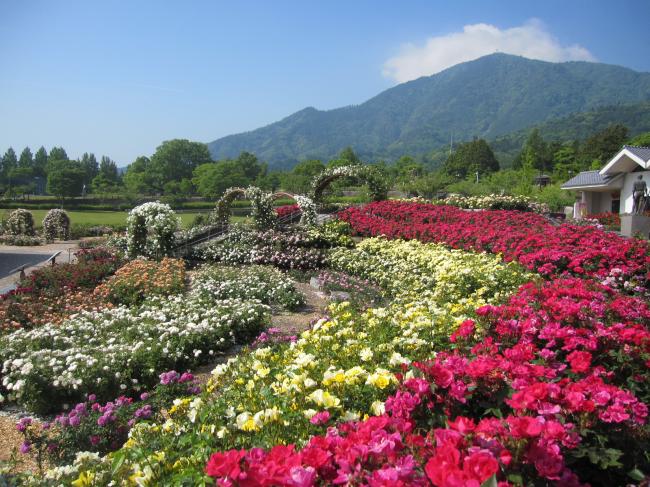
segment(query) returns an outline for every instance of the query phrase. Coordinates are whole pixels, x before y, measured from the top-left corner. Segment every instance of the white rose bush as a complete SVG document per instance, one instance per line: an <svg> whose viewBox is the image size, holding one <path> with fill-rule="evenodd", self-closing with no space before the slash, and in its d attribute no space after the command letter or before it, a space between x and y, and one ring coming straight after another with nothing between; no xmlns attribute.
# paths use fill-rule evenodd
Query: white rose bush
<svg viewBox="0 0 650 487"><path fill-rule="evenodd" d="M170 255L175 243L175 234L180 226L180 221L169 205L158 202L149 202L136 207L130 211L127 220L127 253L132 258L142 256L157 259Z"/></svg>
<svg viewBox="0 0 650 487"><path fill-rule="evenodd" d="M56 208L48 211L43 220L42 224L43 230L43 234L47 242L51 242L56 239L67 240L70 235L70 219L67 213L62 209L56 209Z"/></svg>

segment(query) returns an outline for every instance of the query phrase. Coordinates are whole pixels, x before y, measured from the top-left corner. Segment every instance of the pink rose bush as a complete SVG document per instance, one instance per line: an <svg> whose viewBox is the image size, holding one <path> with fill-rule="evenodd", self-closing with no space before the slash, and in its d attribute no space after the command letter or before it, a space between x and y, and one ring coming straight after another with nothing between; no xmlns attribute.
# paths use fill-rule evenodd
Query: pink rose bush
<svg viewBox="0 0 650 487"><path fill-rule="evenodd" d="M220 485L278 485L307 486L325 484L479 486L491 478L500 485L519 485L542 480L563 486L594 485L621 485L629 471L648 464L642 453L648 450L648 368L650 357L650 309L642 299L622 295L593 281L568 276L540 284L527 283L503 306L483 306L477 310L477 321L465 320L450 339L451 348L432 359L403 366L400 389L385 400L385 413L379 416L329 427L325 435L312 437L302 449L281 444L267 451L258 448L213 453L204 470Z"/></svg>

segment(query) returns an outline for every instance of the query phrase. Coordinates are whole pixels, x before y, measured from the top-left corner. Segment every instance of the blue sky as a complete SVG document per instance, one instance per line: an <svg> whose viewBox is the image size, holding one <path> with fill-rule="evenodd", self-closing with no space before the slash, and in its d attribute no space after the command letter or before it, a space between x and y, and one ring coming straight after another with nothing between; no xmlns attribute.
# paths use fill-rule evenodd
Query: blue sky
<svg viewBox="0 0 650 487"><path fill-rule="evenodd" d="M18 153L25 145L32 147L62 145L73 158L86 151L112 157L123 167L140 155L150 155L164 139L181 138L207 142L228 134L251 130L277 120L309 105L323 110L362 102L398 82L440 70L486 49L517 52L551 60L586 59L626 66L639 71L650 71L649 1L472 1L257 1L26 1L0 1L0 152L12 145Z"/></svg>

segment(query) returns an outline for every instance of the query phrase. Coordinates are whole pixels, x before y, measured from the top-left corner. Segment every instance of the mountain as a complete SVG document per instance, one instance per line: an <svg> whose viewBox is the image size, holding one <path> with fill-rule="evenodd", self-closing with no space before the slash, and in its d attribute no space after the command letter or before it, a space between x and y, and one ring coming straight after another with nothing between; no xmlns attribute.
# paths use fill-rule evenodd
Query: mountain
<svg viewBox="0 0 650 487"><path fill-rule="evenodd" d="M423 154L449 144L450 139L463 140L479 137L492 138L550 120L611 105L650 101L650 73L640 73L623 67L587 62L552 63L503 54L494 54L457 65L434 75L421 78L395 86L359 105L324 111L309 107L269 125L249 132L224 137L208 144L211 153L215 159L236 157L243 150L252 152L275 168L289 168L298 161L311 158L330 159L346 146L351 146L364 160L393 159L404 154Z"/></svg>

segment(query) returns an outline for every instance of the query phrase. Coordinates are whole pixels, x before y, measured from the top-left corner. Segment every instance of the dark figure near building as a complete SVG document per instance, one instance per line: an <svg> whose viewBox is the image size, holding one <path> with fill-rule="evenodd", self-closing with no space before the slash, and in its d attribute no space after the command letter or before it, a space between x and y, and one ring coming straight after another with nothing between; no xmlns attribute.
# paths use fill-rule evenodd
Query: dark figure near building
<svg viewBox="0 0 650 487"><path fill-rule="evenodd" d="M641 214L645 211L646 207L646 194L647 184L643 179L642 175L638 175L638 180L634 182L633 191L633 207L632 214Z"/></svg>

